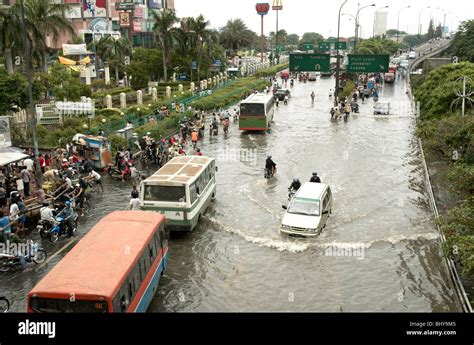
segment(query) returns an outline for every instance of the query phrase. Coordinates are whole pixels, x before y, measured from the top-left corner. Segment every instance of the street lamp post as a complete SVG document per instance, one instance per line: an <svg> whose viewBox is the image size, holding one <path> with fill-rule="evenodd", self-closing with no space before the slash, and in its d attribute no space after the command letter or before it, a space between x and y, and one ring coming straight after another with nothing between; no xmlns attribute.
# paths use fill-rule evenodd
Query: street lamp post
<svg viewBox="0 0 474 345"><path fill-rule="evenodd" d="M378 11L385 8L389 8L388 4L387 6L384 6L377 9L376 10L374 13L373 28L373 38L375 38L375 31L376 19L376 15Z"/></svg>
<svg viewBox="0 0 474 345"><path fill-rule="evenodd" d="M37 173L37 179L36 183L38 187L42 185L42 177L43 179L41 168L39 162L39 151L37 138L36 125L36 115L35 108L33 103L32 82L30 49L30 44L27 38L26 28L25 23L25 14L24 1L20 0L21 13L22 27L22 32L24 47L24 51L25 69L27 74L28 82L28 96L30 112L32 117L31 119L32 135L34 148L36 173Z"/></svg>
<svg viewBox="0 0 474 345"><path fill-rule="evenodd" d="M340 28L340 22L341 12L343 7L347 2L349 0L345 0L342 4L339 10L338 15L338 28L336 46L336 56L337 54L336 63L336 81L334 94L335 96L335 105L339 104L338 103L339 88L340 70L340 61L339 48Z"/></svg>
<svg viewBox="0 0 474 345"><path fill-rule="evenodd" d="M430 6L426 7L425 7L420 10L419 14L418 31L418 36L420 37L422 31L421 26L421 18L422 12L426 9L430 9Z"/></svg>
<svg viewBox="0 0 474 345"><path fill-rule="evenodd" d="M355 17L355 22L356 20L355 27L355 33L354 46L354 50L355 52L358 36L359 18L359 12L364 9L369 7L373 7L377 5L376 4L372 4L370 5L364 6L358 9L358 10Z"/></svg>
<svg viewBox="0 0 474 345"><path fill-rule="evenodd" d="M403 9L411 8L411 6L407 6L405 7L404 7L399 10L397 24L397 44L399 41L399 28L400 14Z"/></svg>

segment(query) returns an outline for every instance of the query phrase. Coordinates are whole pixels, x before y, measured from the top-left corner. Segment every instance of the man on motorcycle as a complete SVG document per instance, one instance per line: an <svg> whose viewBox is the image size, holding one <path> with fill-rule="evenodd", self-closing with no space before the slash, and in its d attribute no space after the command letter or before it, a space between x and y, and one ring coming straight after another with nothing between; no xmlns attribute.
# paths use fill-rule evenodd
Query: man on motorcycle
<svg viewBox="0 0 474 345"><path fill-rule="evenodd" d="M211 135L212 135L214 131L214 135L217 135L218 129L218 123L216 118L214 117L211 124Z"/></svg>
<svg viewBox="0 0 474 345"><path fill-rule="evenodd" d="M317 172L313 172L312 176L309 182L317 183L321 183L321 181L319 177L318 175L317 177Z"/></svg>
<svg viewBox="0 0 474 345"><path fill-rule="evenodd" d="M53 212L52 208L54 208L54 203L44 203L42 208L40 210L40 216L41 222L46 223L47 223L52 226L56 223Z"/></svg>
<svg viewBox="0 0 474 345"><path fill-rule="evenodd" d="M61 217L63 217L65 222L67 222L68 228L68 237L72 237L73 236L73 232L75 229L73 220L74 216L74 212L69 201L65 202L65 206L61 212L56 216Z"/></svg>
<svg viewBox="0 0 474 345"><path fill-rule="evenodd" d="M272 156L270 155L268 155L266 160L266 164L265 167L271 174L272 177L276 172L276 163L272 160Z"/></svg>
<svg viewBox="0 0 474 345"><path fill-rule="evenodd" d="M296 177L295 177L292 182L288 189L289 193L289 199L291 199L292 195L298 191L301 186L301 184L300 180Z"/></svg>

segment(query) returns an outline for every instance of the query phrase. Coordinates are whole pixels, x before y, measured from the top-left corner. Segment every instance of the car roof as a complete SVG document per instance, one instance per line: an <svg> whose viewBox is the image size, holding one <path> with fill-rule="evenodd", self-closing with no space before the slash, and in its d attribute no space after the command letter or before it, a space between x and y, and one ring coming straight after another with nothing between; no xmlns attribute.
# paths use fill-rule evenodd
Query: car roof
<svg viewBox="0 0 474 345"><path fill-rule="evenodd" d="M329 186L329 185L322 183L305 182L300 188L297 192L295 196L297 198L311 199L315 200L319 200L323 193Z"/></svg>

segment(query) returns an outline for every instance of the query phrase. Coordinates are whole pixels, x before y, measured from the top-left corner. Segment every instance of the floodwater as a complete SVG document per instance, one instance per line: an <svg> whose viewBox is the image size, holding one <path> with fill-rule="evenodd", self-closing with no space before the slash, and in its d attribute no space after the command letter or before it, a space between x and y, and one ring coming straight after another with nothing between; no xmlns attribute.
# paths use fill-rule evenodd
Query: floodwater
<svg viewBox="0 0 474 345"><path fill-rule="evenodd" d="M461 311L442 259L439 239L423 190L423 172L414 135L414 120L401 82L385 86L381 93L381 100L390 100L395 111L389 116L374 116L372 112L373 100L361 105L361 113L351 115L348 122L329 122L331 101L328 96L329 89L334 87L334 79L318 79L317 82L300 83L296 82L288 105L277 108L270 133L240 133L237 124L232 124L227 138L221 130L218 137L205 137L200 145L203 154L217 157L217 197L193 233L172 236L170 243L170 261L156 296L149 308L150 312L177 311L373 311L448 312ZM279 229L288 187L295 176L307 182L313 171L317 171L323 181L331 186L333 193L332 213L322 234L312 239L297 238L280 235ZM26 306L25 296L38 280L64 255L64 251L42 266L27 272L1 275L0 293L11 297L14 311L24 311ZM85 232L110 211L127 208L131 184L105 179L107 192L104 196L96 195L92 198L93 210L79 230ZM267 180L263 178L263 168L267 154L271 154L278 167L277 177ZM55 251L67 242L47 246L47 250ZM315 104L311 103L310 93L316 92Z"/></svg>

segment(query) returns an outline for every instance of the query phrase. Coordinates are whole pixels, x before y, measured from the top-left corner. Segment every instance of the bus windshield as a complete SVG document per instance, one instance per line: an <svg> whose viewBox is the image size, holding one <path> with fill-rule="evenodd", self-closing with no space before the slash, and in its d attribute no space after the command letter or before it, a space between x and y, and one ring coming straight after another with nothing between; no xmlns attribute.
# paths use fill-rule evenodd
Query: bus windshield
<svg viewBox="0 0 474 345"><path fill-rule="evenodd" d="M34 312L39 313L106 313L108 310L106 301L77 300L72 302L68 299L61 299L39 298L30 298L30 307Z"/></svg>
<svg viewBox="0 0 474 345"><path fill-rule="evenodd" d="M243 116L265 116L265 109L264 104L258 103L242 103L240 106L240 115Z"/></svg>
<svg viewBox="0 0 474 345"><path fill-rule="evenodd" d="M295 198L293 202L290 205L288 209L288 213L295 214L311 216L319 216L320 214L320 205L319 201L315 200L310 200Z"/></svg>
<svg viewBox="0 0 474 345"><path fill-rule="evenodd" d="M186 195L185 188L186 187L182 186L145 185L144 198L145 201L152 201L173 202L186 202Z"/></svg>

